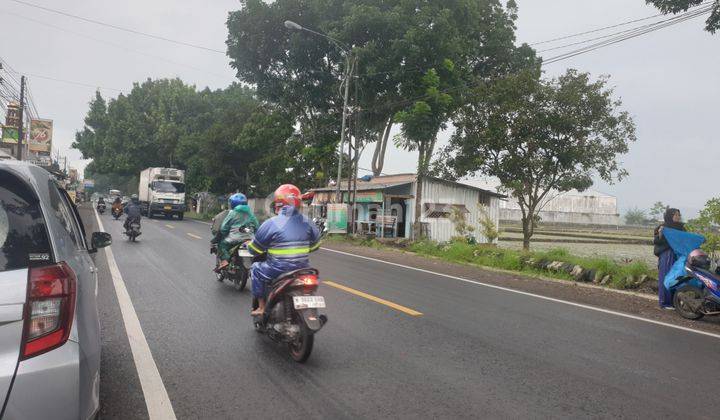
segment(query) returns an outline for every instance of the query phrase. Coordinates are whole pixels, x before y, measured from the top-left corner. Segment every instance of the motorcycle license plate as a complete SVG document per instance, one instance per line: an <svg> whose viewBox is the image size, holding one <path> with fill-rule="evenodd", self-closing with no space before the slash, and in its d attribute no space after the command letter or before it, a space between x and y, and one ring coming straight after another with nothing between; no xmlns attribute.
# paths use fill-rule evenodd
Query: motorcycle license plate
<svg viewBox="0 0 720 420"><path fill-rule="evenodd" d="M170 205L165 205L164 208L164 210L172 210L172 206Z"/></svg>
<svg viewBox="0 0 720 420"><path fill-rule="evenodd" d="M324 297L320 296L294 296L293 298L294 308L297 309L322 308L326 308Z"/></svg>
<svg viewBox="0 0 720 420"><path fill-rule="evenodd" d="M244 258L251 258L253 257L251 253L248 250L244 249L239 249L238 252L238 256Z"/></svg>

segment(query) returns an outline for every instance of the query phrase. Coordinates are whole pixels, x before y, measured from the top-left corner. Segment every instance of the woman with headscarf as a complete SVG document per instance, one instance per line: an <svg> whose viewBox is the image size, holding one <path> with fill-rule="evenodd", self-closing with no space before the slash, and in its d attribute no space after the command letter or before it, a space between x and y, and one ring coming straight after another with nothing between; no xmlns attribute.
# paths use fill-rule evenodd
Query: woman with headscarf
<svg viewBox="0 0 720 420"><path fill-rule="evenodd" d="M654 253L658 258L658 293L660 306L664 308L673 308L671 292L664 286L664 278L675 262L676 258L674 252L663 235L663 229L668 228L685 231L685 227L681 220L682 220L680 211L675 208L667 208L664 215L664 222L657 227L654 232Z"/></svg>

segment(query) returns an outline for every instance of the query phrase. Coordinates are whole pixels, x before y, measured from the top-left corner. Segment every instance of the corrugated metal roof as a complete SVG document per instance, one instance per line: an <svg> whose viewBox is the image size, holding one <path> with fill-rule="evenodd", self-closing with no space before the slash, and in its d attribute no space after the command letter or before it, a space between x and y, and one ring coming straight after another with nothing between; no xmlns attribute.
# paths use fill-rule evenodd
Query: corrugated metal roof
<svg viewBox="0 0 720 420"><path fill-rule="evenodd" d="M370 181L362 181L358 180L357 185L358 191L363 191L389 188L416 182L416 174L408 174L384 175L372 178ZM502 194L463 183L428 176L427 179L437 182L447 183L481 192L488 195L500 198L507 198L507 196ZM335 186L331 187L324 187L311 189L310 191L334 191L338 188ZM347 182L341 182L341 190L347 190Z"/></svg>

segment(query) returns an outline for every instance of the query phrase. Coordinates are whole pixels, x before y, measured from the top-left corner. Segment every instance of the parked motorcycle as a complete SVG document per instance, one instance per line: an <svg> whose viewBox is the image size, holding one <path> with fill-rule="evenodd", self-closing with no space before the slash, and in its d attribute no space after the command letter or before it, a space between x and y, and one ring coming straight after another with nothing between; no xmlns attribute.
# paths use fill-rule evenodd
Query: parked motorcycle
<svg viewBox="0 0 720 420"><path fill-rule="evenodd" d="M686 276L681 278L672 290L673 296L673 304L678 314L687 319L696 320L706 316L720 315L720 268L716 268L715 272L710 271L710 260L702 250L693 250L694 258L689 258L685 266Z"/></svg>
<svg viewBox="0 0 720 420"><path fill-rule="evenodd" d="M216 279L220 282L227 280L231 282L237 291L241 291L245 288L250 275L250 271L253 261L253 255L248 251L247 246L248 241L252 240L253 230L249 228L243 228L240 232L247 237L247 241L240 243L232 248L230 253L231 257L228 265L216 273ZM216 254L216 267L220 262L220 257L218 251L217 244L213 243L210 250L211 254Z"/></svg>
<svg viewBox="0 0 720 420"><path fill-rule="evenodd" d="M129 225L125 233L128 237L128 240L134 242L136 241L136 238L142 234L140 230L141 226L139 221L132 221Z"/></svg>

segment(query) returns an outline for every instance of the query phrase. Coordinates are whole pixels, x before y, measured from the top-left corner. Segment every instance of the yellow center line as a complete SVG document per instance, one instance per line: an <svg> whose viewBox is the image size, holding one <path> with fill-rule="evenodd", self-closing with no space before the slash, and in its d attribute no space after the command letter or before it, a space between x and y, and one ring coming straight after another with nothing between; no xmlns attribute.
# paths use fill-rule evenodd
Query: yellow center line
<svg viewBox="0 0 720 420"><path fill-rule="evenodd" d="M334 282L325 280L321 283L347 292L367 299L394 309L412 316L419 316L423 315L422 313L401 305L389 301L343 285L338 284Z"/></svg>
<svg viewBox="0 0 720 420"><path fill-rule="evenodd" d="M171 225L167 224L165 226L171 229L175 229L175 227Z"/></svg>
<svg viewBox="0 0 720 420"><path fill-rule="evenodd" d="M202 237L195 235L191 233L187 233L187 235L193 238L198 239L202 239Z"/></svg>

